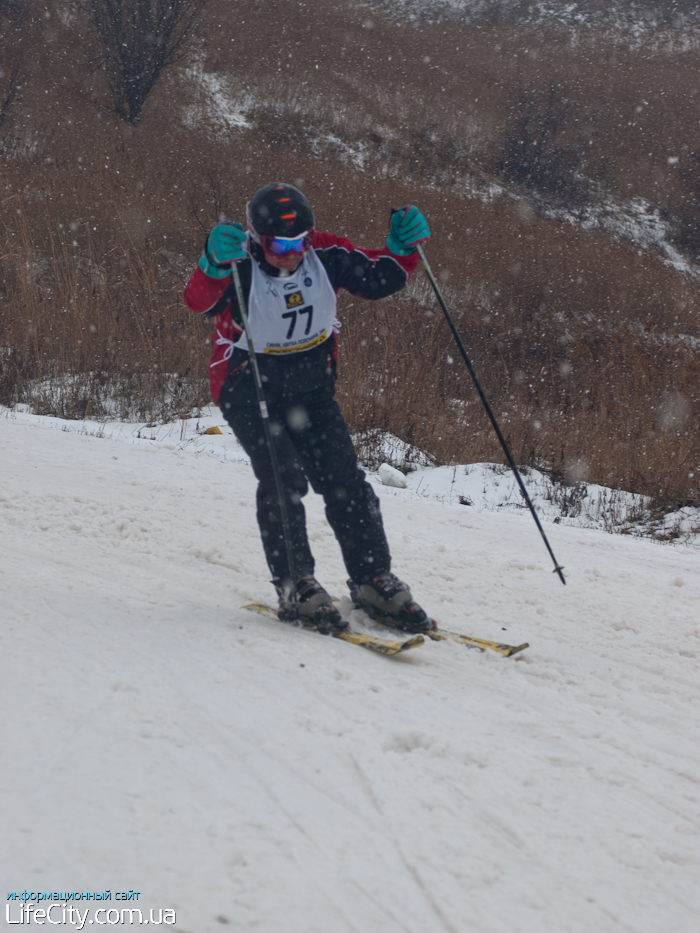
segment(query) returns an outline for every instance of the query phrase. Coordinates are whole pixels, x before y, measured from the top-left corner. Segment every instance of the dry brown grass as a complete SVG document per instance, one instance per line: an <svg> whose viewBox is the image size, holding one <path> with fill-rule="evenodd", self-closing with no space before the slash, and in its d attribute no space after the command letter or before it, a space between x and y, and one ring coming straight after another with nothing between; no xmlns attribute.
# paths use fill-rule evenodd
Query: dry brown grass
<svg viewBox="0 0 700 933"><path fill-rule="evenodd" d="M27 403L37 412L72 418L136 417L150 421L178 417L206 403L207 395L203 374L206 360L205 328L181 306L181 278L164 248L156 249L146 242L138 249L125 231L107 251L88 223L63 225L46 205L41 244L35 239L38 223L31 228L22 209L8 213L4 227L3 262L4 299L0 308L0 329L3 347L0 363L0 393L4 404Z"/></svg>
<svg viewBox="0 0 700 933"><path fill-rule="evenodd" d="M22 402L68 416L166 418L204 404L209 326L183 309L180 295L208 229L221 215L241 220L246 199L259 186L280 175L302 186L315 206L318 227L346 234L362 245L379 246L385 239L390 207L415 200L428 215L434 234L427 251L491 403L519 463L545 466L564 479L584 478L673 501L697 501L700 452L698 425L698 300L696 281L628 242L542 216L524 191L513 197L488 191L514 108L524 89L557 87L575 106L555 145L586 153L580 164L601 188L619 196L641 196L670 212L693 209L684 180L700 143L694 97L700 54L642 46L634 50L592 35L572 46L570 37L508 27L400 26L358 7L343 11L328 0L292 10L288 3L210 1L197 54L203 72L230 79L227 92L248 101L249 129L227 127L221 112L201 110L205 95L190 73L172 70L147 101L140 127L130 128L105 111L101 75L86 78L87 34L56 17L37 21L30 78L12 122L13 143L0 157L0 402ZM339 396L352 431L390 431L443 463L502 458L425 280L419 272L408 292L376 305L343 298ZM182 119L189 106L200 107L197 118Z"/></svg>

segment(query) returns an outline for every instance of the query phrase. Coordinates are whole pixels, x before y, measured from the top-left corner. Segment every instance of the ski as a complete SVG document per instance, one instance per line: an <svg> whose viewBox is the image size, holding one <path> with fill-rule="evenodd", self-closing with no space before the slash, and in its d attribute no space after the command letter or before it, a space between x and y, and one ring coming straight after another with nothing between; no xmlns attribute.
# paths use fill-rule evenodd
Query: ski
<svg viewBox="0 0 700 933"><path fill-rule="evenodd" d="M470 648L476 648L482 651L491 650L507 657L512 656L520 652L529 647L529 643L523 643L516 646L466 635L438 628L424 634L436 641L451 640L466 645Z"/></svg>
<svg viewBox="0 0 700 933"><path fill-rule="evenodd" d="M434 641L452 640L465 645L470 648L476 648L482 651L491 650L505 656L512 656L529 647L529 643L523 643L516 646L466 635L442 629L438 627L421 633ZM364 604L361 609L374 620L382 624L401 630L396 621L391 616L386 616Z"/></svg>
<svg viewBox="0 0 700 933"><path fill-rule="evenodd" d="M392 656L419 646L425 642L422 634L418 634L401 641L383 638L367 634L349 628L342 631L329 633L334 637L386 656ZM276 611L271 607L264 604L254 604L245 605L243 609L260 614L277 621L281 621ZM297 620L289 624L313 631L319 631L312 623Z"/></svg>

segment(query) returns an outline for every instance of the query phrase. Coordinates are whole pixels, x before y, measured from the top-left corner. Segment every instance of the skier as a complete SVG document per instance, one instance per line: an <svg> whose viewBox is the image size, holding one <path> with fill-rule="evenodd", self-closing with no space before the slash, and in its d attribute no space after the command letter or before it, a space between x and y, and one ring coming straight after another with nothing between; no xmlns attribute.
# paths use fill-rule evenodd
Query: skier
<svg viewBox="0 0 700 933"><path fill-rule="evenodd" d="M312 209L304 194L290 184L270 183L256 192L246 207L247 231L238 223L216 225L208 235L202 255L186 287L183 300L192 311L214 317L213 353L209 366L211 394L250 459L258 481L257 514L265 554L279 598L279 618L309 620L322 632L342 631L348 625L314 575L314 559L309 548L302 498L311 486L324 497L327 517L341 548L353 603L387 614L400 629L423 632L435 626L413 599L408 586L391 573L391 559L377 498L358 465L352 443L334 395L337 357L336 293L342 288L363 299L381 299L401 290L418 264L415 245L431 236L425 218L412 204L393 213L386 248L379 250L358 249L343 237L315 231ZM237 266L265 396L287 508L293 566L289 566L278 493L231 269L234 262Z"/></svg>

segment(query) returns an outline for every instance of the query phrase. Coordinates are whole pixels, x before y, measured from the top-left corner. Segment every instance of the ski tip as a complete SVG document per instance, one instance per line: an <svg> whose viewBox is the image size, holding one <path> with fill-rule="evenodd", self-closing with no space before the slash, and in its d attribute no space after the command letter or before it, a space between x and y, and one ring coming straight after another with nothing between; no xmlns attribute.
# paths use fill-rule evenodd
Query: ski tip
<svg viewBox="0 0 700 933"><path fill-rule="evenodd" d="M512 656L528 648L530 643L524 643L518 646L514 646L510 647L508 651L504 652L505 656Z"/></svg>
<svg viewBox="0 0 700 933"><path fill-rule="evenodd" d="M401 651L408 650L414 647L424 644L424 638L422 634L418 634L408 639L401 644Z"/></svg>
<svg viewBox="0 0 700 933"><path fill-rule="evenodd" d="M420 646L424 644L424 637L419 634L400 642L396 642L390 651L388 652L389 656L403 653L407 651Z"/></svg>

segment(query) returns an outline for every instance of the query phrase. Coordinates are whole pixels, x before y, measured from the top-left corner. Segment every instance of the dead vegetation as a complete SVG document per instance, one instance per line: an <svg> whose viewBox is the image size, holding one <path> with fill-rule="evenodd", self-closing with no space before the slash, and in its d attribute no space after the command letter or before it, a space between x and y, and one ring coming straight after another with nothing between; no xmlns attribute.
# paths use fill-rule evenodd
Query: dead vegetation
<svg viewBox="0 0 700 933"><path fill-rule="evenodd" d="M413 200L427 213L434 234L427 251L481 379L518 462L547 469L564 481L590 480L678 504L698 503L700 334L697 278L669 266L661 253L578 223L595 201L641 198L668 220L677 246L693 261L698 251L698 50L631 46L590 32L579 37L503 25L403 25L321 0L311 8L279 2L208 0L191 57L164 74L143 105L138 127L117 119L104 79L90 74L91 34L79 10L53 3L20 24L29 72L2 112L13 141L0 154L0 401L72 417L168 419L205 404L209 326L183 309L180 296L208 228L220 218L241 219L246 198L259 186L280 175L302 187L315 205L317 225L372 247L384 243L390 207ZM501 460L501 453L421 272L406 292L378 305L343 297L339 397L353 432L389 431L441 463ZM0 42L0 92L12 66L11 47Z"/></svg>

